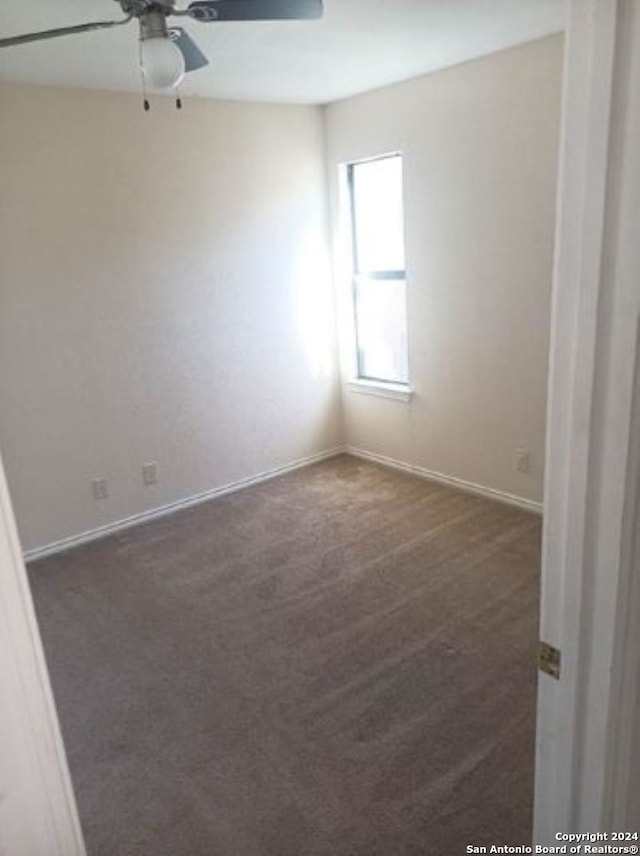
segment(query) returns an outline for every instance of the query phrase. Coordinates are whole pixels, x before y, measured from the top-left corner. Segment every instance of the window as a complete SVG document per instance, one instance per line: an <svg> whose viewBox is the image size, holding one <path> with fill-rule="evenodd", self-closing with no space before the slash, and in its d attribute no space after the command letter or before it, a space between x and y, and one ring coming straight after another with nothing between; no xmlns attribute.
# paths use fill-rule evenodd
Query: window
<svg viewBox="0 0 640 856"><path fill-rule="evenodd" d="M406 299L402 183L402 155L392 155L347 165L347 172L352 230L353 296L358 379L408 385Z"/></svg>

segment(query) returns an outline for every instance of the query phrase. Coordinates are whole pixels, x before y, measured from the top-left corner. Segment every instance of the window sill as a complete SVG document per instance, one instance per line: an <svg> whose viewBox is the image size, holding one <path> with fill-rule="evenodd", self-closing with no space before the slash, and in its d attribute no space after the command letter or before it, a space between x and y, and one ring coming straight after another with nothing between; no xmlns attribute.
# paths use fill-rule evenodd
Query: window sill
<svg viewBox="0 0 640 856"><path fill-rule="evenodd" d="M346 382L346 387L350 392L386 398L405 402L409 402L412 398L413 392L410 386L401 384L387 383L380 381L373 381L362 379L354 379Z"/></svg>

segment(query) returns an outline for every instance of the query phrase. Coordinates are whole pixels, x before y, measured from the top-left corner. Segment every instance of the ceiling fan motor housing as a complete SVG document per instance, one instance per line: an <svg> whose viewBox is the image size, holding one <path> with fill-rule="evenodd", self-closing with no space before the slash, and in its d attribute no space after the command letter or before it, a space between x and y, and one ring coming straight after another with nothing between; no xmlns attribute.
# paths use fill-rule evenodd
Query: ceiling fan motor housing
<svg viewBox="0 0 640 856"><path fill-rule="evenodd" d="M167 21L165 12L159 11L151 10L145 12L139 17L140 23L140 37L141 41L156 38L168 38L168 32Z"/></svg>
<svg viewBox="0 0 640 856"><path fill-rule="evenodd" d="M125 14L136 17L140 17L145 14L151 12L158 12L166 15L172 12L175 4L173 0L163 0L163 2L153 2L153 0L118 0Z"/></svg>

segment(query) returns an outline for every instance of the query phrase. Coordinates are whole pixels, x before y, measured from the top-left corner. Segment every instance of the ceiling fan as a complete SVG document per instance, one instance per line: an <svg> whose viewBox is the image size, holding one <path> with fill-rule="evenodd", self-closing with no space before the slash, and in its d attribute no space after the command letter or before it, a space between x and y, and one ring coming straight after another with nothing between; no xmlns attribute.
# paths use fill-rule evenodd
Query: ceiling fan
<svg viewBox="0 0 640 856"><path fill-rule="evenodd" d="M125 16L120 20L100 21L31 33L0 39L0 48L124 25L136 18L140 23L140 61L145 83L154 89L172 89L180 83L184 75L208 65L209 61L194 41L182 27L169 27L167 18L172 17L185 17L201 23L317 19L323 16L323 0L196 0L183 9L175 8L176 0L117 0Z"/></svg>

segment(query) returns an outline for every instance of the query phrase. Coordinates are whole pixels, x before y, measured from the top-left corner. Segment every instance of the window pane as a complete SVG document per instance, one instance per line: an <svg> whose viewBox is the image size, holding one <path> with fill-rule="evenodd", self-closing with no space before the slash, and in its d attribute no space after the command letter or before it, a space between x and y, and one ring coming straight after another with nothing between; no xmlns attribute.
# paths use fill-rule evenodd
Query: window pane
<svg viewBox="0 0 640 856"><path fill-rule="evenodd" d="M375 271L401 271L405 270L403 230L402 158L398 155L368 162L354 164L352 170L355 237L355 248L358 271L363 273Z"/></svg>
<svg viewBox="0 0 640 856"><path fill-rule="evenodd" d="M381 280L358 277L356 284L356 328L358 347L358 375L363 378L401 383L408 383L406 305L406 287L404 279L393 279Z"/></svg>

